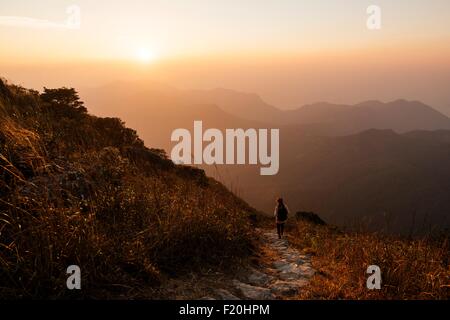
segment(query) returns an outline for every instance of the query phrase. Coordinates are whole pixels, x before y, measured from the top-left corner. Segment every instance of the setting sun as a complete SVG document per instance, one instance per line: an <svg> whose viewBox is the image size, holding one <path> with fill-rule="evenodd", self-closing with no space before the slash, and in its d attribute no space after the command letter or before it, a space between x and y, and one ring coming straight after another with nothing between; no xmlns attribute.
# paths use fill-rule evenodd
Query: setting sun
<svg viewBox="0 0 450 320"><path fill-rule="evenodd" d="M143 47L137 50L135 54L135 58L140 62L143 63L149 63L153 61L156 57L155 53L151 50L147 48Z"/></svg>

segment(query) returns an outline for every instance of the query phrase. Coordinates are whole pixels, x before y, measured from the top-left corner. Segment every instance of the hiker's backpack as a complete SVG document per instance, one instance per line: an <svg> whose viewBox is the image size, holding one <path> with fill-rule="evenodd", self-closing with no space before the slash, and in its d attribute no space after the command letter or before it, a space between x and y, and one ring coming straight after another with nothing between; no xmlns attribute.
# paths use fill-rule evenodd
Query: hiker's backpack
<svg viewBox="0 0 450 320"><path fill-rule="evenodd" d="M279 205L277 208L277 218L279 221L283 221L287 220L288 212L285 206L283 205Z"/></svg>

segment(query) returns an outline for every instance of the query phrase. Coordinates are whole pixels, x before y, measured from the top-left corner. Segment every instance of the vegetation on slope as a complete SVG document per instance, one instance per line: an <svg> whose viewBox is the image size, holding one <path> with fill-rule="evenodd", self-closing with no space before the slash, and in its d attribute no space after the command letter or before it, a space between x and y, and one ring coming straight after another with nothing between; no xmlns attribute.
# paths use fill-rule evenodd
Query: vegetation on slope
<svg viewBox="0 0 450 320"><path fill-rule="evenodd" d="M121 119L96 117L89 114L73 88L45 89L44 94L0 81L0 298L32 297L59 298L74 295L78 297L123 297L128 288L135 286L157 286L161 281L161 275L180 274L197 268L224 263L234 258L247 255L251 246L250 241L249 215L254 213L253 209L229 192L219 183L205 176L204 171L189 167L174 165L161 150L148 149L133 130L125 127ZM80 265L82 277L82 291L76 293L66 289L66 268L73 264Z"/></svg>
<svg viewBox="0 0 450 320"><path fill-rule="evenodd" d="M301 219L290 225L289 240L297 247L304 252L313 255L313 266L318 271L310 284L301 294L298 298L305 299L450 299L450 268L449 264L450 246L448 234L431 235L420 238L397 237L365 232L344 232L330 225L323 225ZM369 265L378 265L381 271L382 285L381 290L367 290L366 282L369 275L366 271Z"/></svg>

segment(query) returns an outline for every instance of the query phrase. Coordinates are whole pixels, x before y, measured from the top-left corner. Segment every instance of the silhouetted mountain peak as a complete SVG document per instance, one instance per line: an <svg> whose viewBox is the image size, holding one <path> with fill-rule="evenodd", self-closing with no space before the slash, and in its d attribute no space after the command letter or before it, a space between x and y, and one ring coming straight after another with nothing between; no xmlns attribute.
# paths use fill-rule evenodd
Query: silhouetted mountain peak
<svg viewBox="0 0 450 320"><path fill-rule="evenodd" d="M371 137L388 137L390 138L399 136L400 135L393 130L391 129L369 129L364 131L359 134L360 136L368 138Z"/></svg>
<svg viewBox="0 0 450 320"><path fill-rule="evenodd" d="M359 103L354 106L359 107L376 107L383 106L384 104L384 103L378 100L368 100Z"/></svg>

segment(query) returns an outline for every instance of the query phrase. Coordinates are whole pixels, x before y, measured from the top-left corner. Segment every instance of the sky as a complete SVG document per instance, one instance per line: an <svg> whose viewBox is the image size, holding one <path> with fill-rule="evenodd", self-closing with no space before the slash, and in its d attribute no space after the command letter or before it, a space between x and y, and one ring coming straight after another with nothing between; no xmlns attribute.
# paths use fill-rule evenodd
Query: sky
<svg viewBox="0 0 450 320"><path fill-rule="evenodd" d="M265 100L282 108L289 108L316 101L355 103L369 99L385 99L405 98L422 100L450 114L450 101L444 83L450 81L450 0L331 0L327 1L277 0L258 1L254 0L148 0L106 1L70 0L0 0L0 75L16 82L35 87L66 84L80 86L96 86L112 80L155 79L182 87L208 88L221 87L259 93ZM366 25L368 17L366 10L372 4L381 8L381 29L369 30Z"/></svg>

